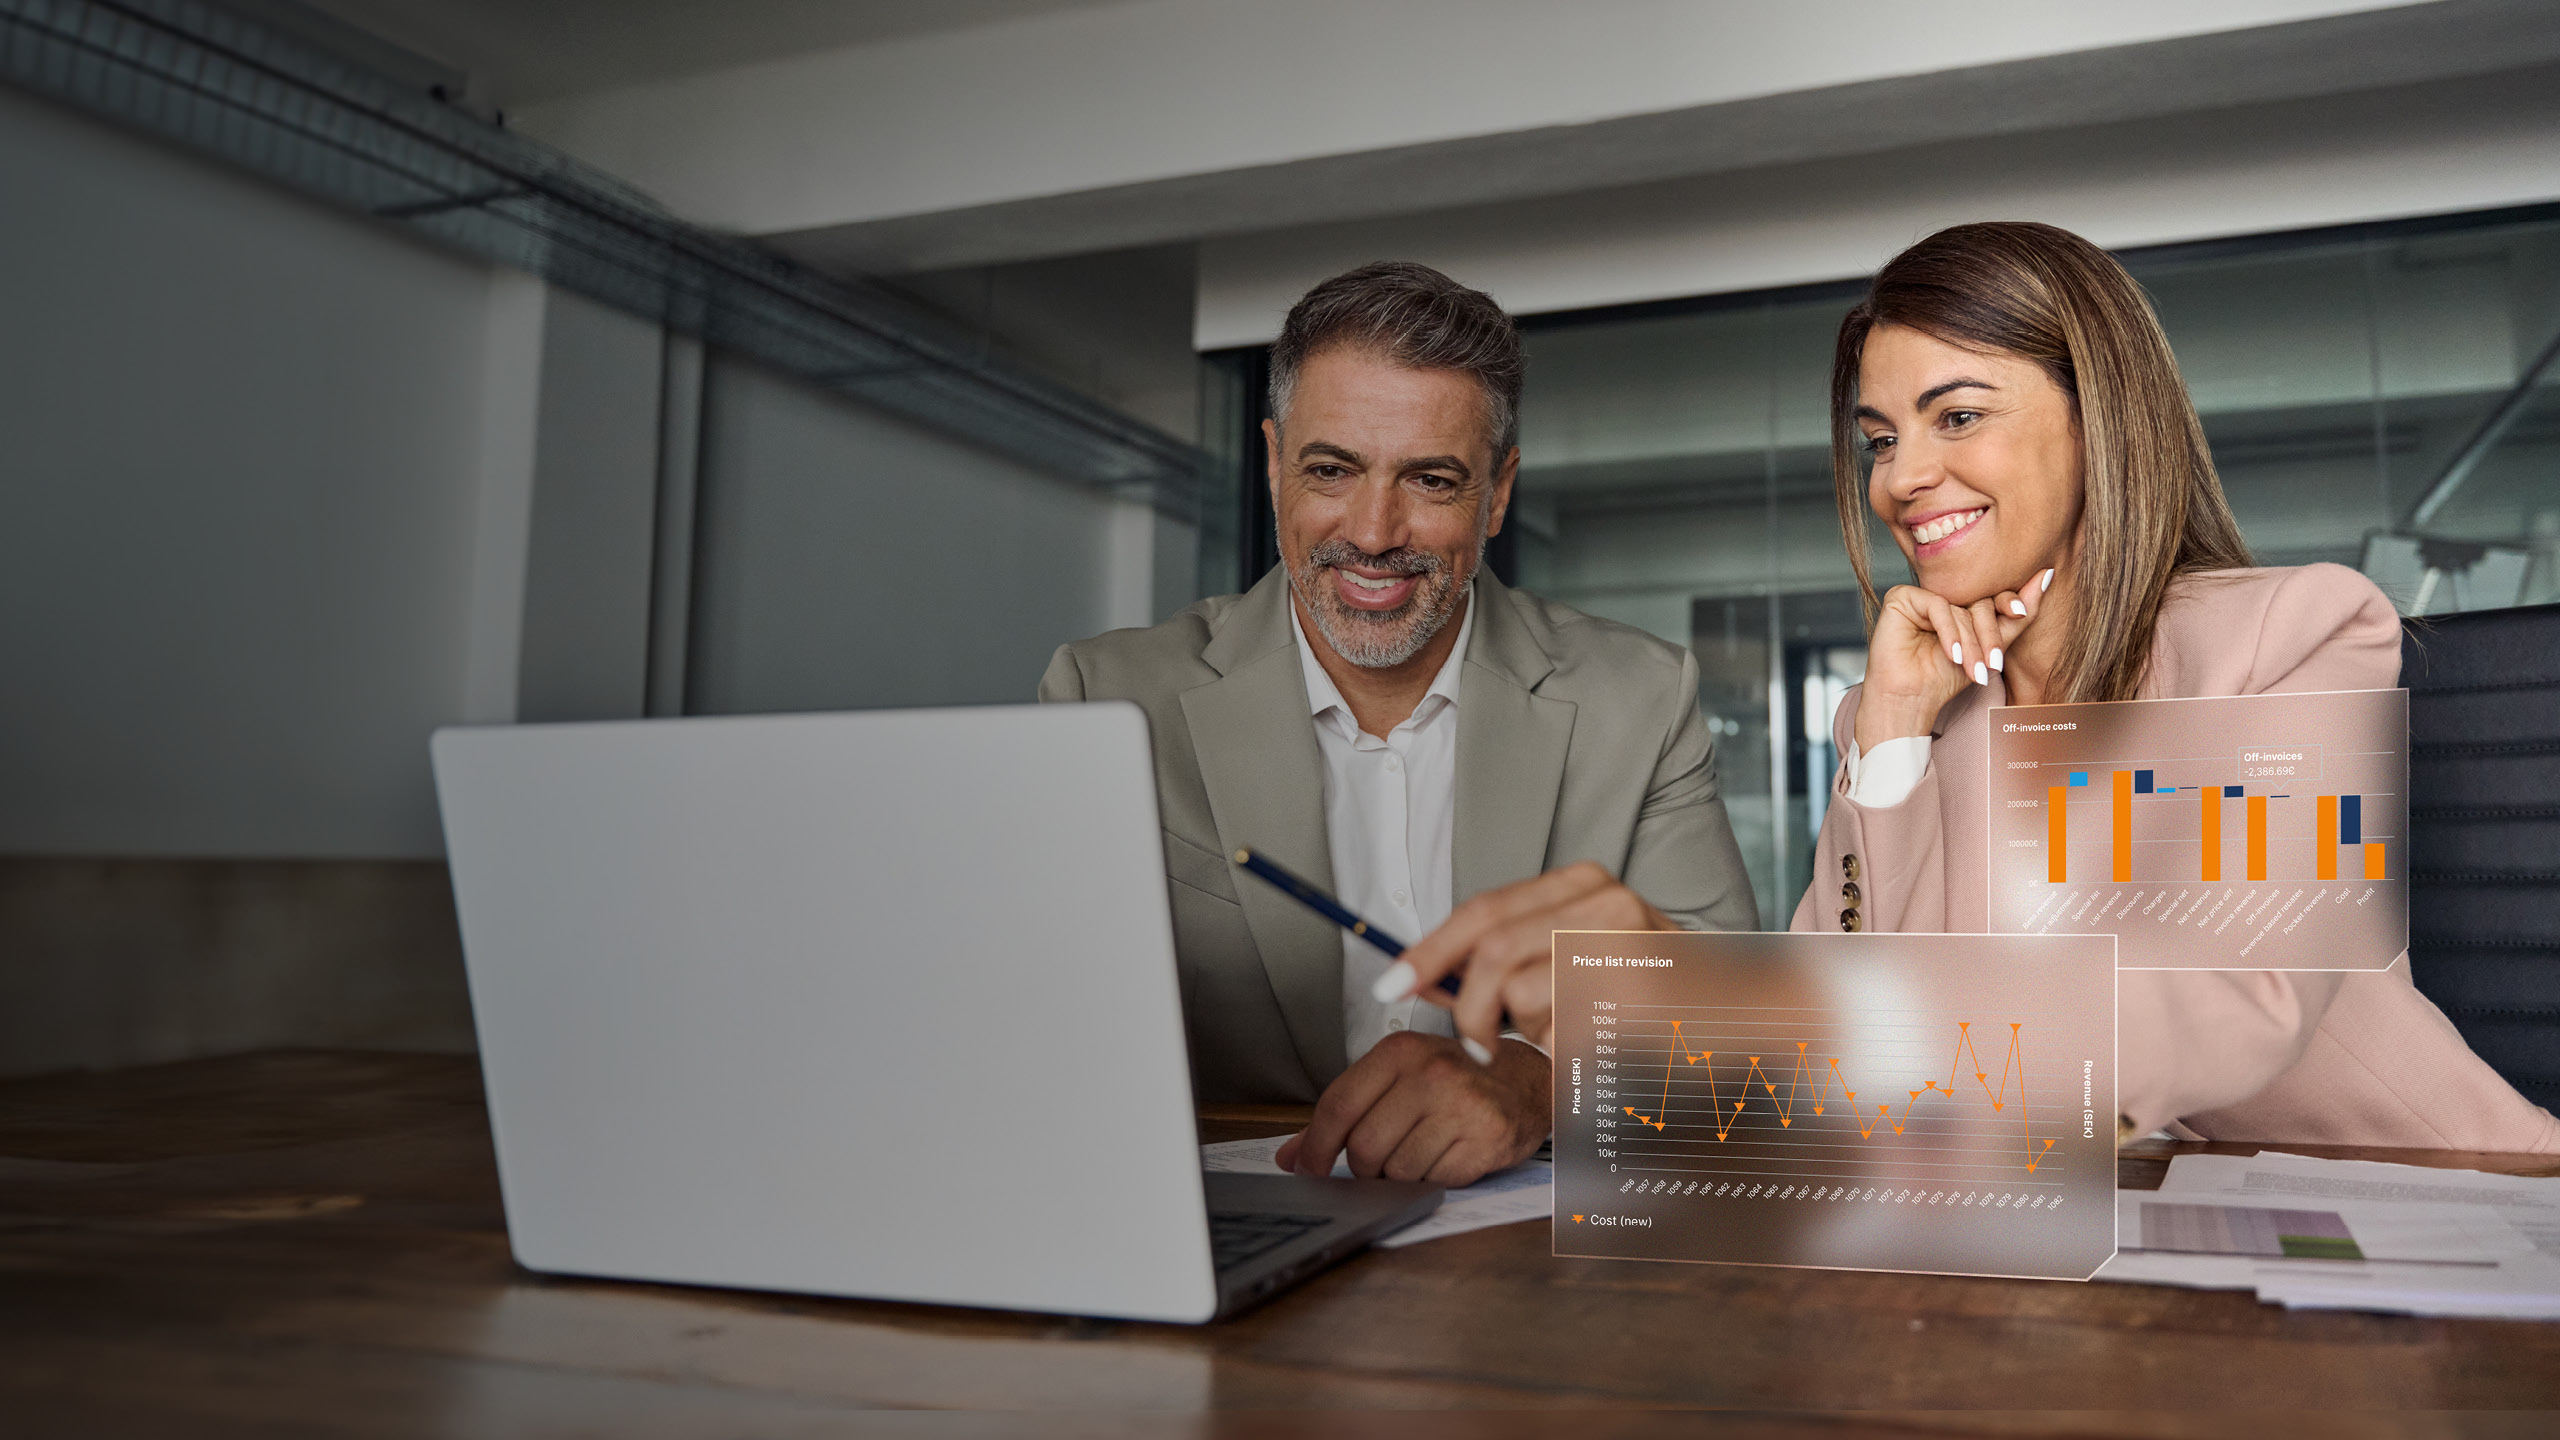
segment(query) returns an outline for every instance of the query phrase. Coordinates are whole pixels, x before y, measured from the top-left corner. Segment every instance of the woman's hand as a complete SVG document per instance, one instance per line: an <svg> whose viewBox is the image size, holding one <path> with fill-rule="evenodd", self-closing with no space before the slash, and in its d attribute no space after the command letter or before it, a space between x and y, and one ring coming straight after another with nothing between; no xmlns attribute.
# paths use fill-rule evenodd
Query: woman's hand
<svg viewBox="0 0 2560 1440"><path fill-rule="evenodd" d="M2034 621L2051 586L2055 571L2048 568L2018 591L2005 591L1967 606L1956 606L1930 591L1904 584L1886 592L1871 641L1853 736L1862 754L1887 740L1932 734L1942 708L1969 684L1987 684L1991 672L2004 669L2007 650Z"/></svg>
<svg viewBox="0 0 2560 1440"><path fill-rule="evenodd" d="M1396 1001L1413 994L1450 1010L1463 1041L1481 1064L1494 1053L1506 1009L1515 1028L1541 1048L1552 1048L1552 934L1558 930L1675 930L1680 928L1596 863L1585 861L1473 896L1454 910L1448 921L1411 947L1379 979L1376 994L1381 1001ZM1460 994L1452 998L1435 986L1441 976L1463 972Z"/></svg>

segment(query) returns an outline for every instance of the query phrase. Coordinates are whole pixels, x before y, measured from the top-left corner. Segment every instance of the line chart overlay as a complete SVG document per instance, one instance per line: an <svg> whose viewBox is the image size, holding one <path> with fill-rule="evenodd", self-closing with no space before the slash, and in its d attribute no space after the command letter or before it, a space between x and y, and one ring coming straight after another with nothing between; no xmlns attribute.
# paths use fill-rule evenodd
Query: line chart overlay
<svg viewBox="0 0 2560 1440"><path fill-rule="evenodd" d="M1792 1070L1765 1071L1761 1054L1747 1054L1747 1068L1733 1085L1730 1109L1718 1084L1715 1049L1696 1050L1691 1043L1707 1031L1704 1024L1684 1035L1682 1026L1699 1021L1694 1013L1689 1021L1668 1018L1669 1043L1649 1062L1635 1058L1648 1053L1640 1044L1620 1043L1619 1086L1642 1085L1639 1071L1648 1064L1662 1071L1661 1093L1648 1114L1628 1105L1619 1107L1625 1115L1665 1137L1680 1115L1695 1113L1694 1104L1673 1108L1675 1085L1690 1102L1701 1079L1707 1087L1706 1121L1719 1145L1732 1140L1751 1103L1764 1097L1781 1130L1792 1130L1801 1111L1809 1119L1835 1113L1865 1141L1883 1129L1902 1136L1916 1123L1914 1112L1926 1095L1952 1102L1969 1102L1975 1085L1994 1114L2011 1113L2022 1138L2022 1164L2031 1175L2056 1142L2050 1135L2039 1142L2026 1098L2027 1084L2019 1034L2024 1022L2011 1022L1997 1090L1987 1069L1971 1070L1971 1086L1963 1083L1967 1065L1982 1065L1969 1021L1956 1021L1954 1053L1945 1084L1930 1077L1901 1101L1869 1099L1875 1114L1867 1116L1837 1054L1817 1063L1808 1040L1795 1041ZM1642 1039L1644 1032L1665 1023L1665 1016L1639 1013L1652 1010L1706 1010L1712 1007L1633 1006L1618 1014L1607 1038ZM1823 1023L1783 1011L1766 1016L1737 1016L1743 1050L1751 1049L1769 1028ZM1739 1051L1730 1051L1724 1067L1729 1072ZM1783 1095L1776 1075L1786 1077ZM2056 1088L2068 1077L2054 1075ZM1843 1048L1836 1038L1826 1048Z"/></svg>
<svg viewBox="0 0 2560 1440"><path fill-rule="evenodd" d="M1986 922L1996 930L2034 934L2114 933L2125 968L2381 969L2408 948L2407 692L2387 690L1997 708L1989 713Z"/></svg>
<svg viewBox="0 0 2560 1440"><path fill-rule="evenodd" d="M1562 1254L2085 1278L2113 1252L2114 944L2108 937L1560 933L1557 942L1556 1251Z"/></svg>

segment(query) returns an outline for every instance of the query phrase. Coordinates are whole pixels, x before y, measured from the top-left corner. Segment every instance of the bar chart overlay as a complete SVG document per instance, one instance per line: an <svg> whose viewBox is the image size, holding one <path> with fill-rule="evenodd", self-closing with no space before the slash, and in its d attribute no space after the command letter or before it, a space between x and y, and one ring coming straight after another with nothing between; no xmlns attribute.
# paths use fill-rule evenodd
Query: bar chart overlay
<svg viewBox="0 0 2560 1440"><path fill-rule="evenodd" d="M2126 968L2385 969L2407 947L2407 692L2389 690L1998 708L1990 712L1987 916L1995 930L2039 934L2114 933Z"/></svg>
<svg viewBox="0 0 2560 1440"><path fill-rule="evenodd" d="M2114 1252L2115 946L2109 937L1558 932L1554 1250L1564 1255L2085 1279Z"/></svg>

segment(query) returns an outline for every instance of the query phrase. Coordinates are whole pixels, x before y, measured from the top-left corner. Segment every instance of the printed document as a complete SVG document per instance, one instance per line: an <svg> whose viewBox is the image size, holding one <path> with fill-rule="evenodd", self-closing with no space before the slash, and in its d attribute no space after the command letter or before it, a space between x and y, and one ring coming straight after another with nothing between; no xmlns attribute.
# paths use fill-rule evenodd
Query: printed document
<svg viewBox="0 0 2560 1440"><path fill-rule="evenodd" d="M2448 1316L2560 1319L2560 1179L2264 1153L2254 1156L2178 1155L2159 1192L2126 1192L2119 1199L2119 1255L2100 1272L2099 1279L2253 1290L2261 1300L2294 1308L2337 1308Z"/></svg>
<svg viewBox="0 0 2560 1440"><path fill-rule="evenodd" d="M1549 1217L1554 1193L1552 1160L1541 1156L1483 1178L1473 1185L1448 1191L1440 1208L1430 1216L1373 1242L1383 1248L1394 1248L1493 1226ZM1203 1167L1213 1172L1282 1173L1272 1158L1290 1136L1276 1136L1203 1145ZM1338 1161L1333 1174L1349 1177L1347 1164Z"/></svg>

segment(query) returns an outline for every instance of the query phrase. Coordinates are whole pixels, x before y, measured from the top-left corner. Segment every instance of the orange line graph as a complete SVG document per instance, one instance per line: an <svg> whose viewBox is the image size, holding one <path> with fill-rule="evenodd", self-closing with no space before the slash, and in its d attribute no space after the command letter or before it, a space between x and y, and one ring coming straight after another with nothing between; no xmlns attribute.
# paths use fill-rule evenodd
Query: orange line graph
<svg viewBox="0 0 2560 1440"><path fill-rule="evenodd" d="M1755 1081L1782 1127L1791 1129L1800 1108L1809 1108L1816 1117L1827 1113L1829 1096L1838 1091L1862 1139L1871 1139L1879 1127L1903 1134L1912 1110L1923 1096L1934 1094L1953 1100L1968 1057L1974 1062L1973 1077L1995 1113L2005 1112L2012 1080L2016 1081L2021 1133L2027 1146L2026 1167L2031 1174L2056 1140L2036 1141L2028 1119L2020 1023L2013 1023L1998 1090L1994 1090L1970 1033L1970 1022L1961 1022L1948 1081L1943 1086L1929 1078L1920 1089L1908 1091L1898 1119L1890 1102L1877 1104L1873 1119L1865 1116L1837 1058L1830 1059L1825 1070L1811 1072L1816 1083L1808 1086L1809 1042L1797 1042L1797 1056L1782 1099L1774 1076L1762 1067L1763 1056L1751 1055L1738 1098L1728 1104L1722 1098L1712 1063L1706 1071L1715 1139L1726 1141L1743 1112ZM1690 1067L1712 1061L1715 1051L1694 1052L1678 1021L1672 1021L1672 1048L1665 1051L1663 1093L1652 1115L1624 1105L1621 1111L1658 1132L1667 1130L1674 1053Z"/></svg>

